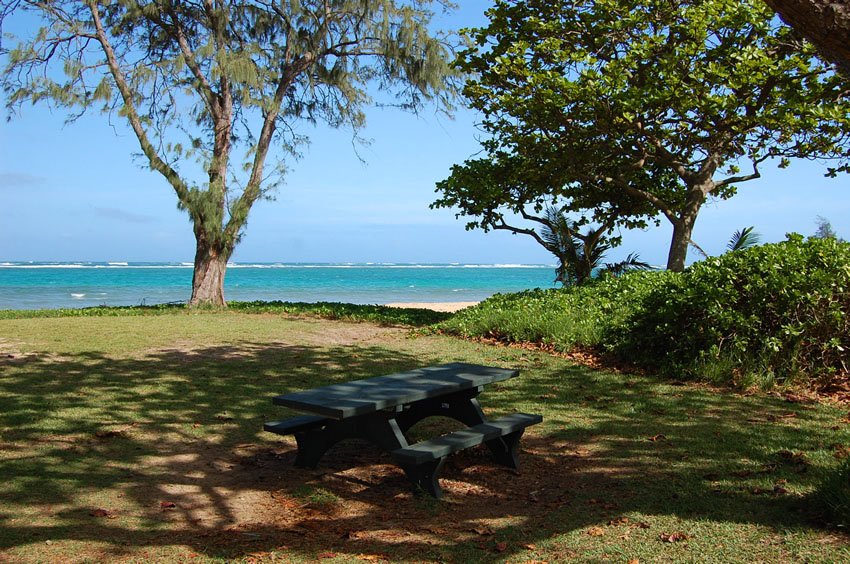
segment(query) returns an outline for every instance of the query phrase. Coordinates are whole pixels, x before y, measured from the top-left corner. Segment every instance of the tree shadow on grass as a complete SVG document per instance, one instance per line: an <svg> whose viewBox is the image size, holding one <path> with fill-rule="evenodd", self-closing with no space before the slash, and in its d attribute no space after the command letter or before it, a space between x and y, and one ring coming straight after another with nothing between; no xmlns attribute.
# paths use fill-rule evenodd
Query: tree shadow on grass
<svg viewBox="0 0 850 564"><path fill-rule="evenodd" d="M390 373L447 360L410 355L375 346L323 348L262 342L187 351L158 351L139 359L114 359L91 353L44 359L33 356L5 370L0 377L0 427L2 431L0 549L35 550L35 559L59 558L70 540L88 543L87 559L125 555L173 558L192 554L228 558L271 552L314 558L323 553L388 555L397 560L495 560L533 557L535 546L592 525L604 534L653 542L671 531L652 521L654 516L764 526L776 531L817 528L803 494L814 480L806 454L828 440L829 421L817 421L823 432L801 433L799 421L826 417L804 406L764 397L740 397L687 387L664 385L647 378L608 374L554 362L530 366L523 377L486 388L480 402L493 413L520 410L545 413L545 424L531 429L524 439L520 473L492 465L484 449L470 449L450 458L442 477L447 499L438 502L412 495L403 473L379 450L355 441L340 444L327 454L316 472L294 468L294 441L260 432L263 422L289 414L269 402L273 395L340 381ZM558 554L557 542L547 548L548 558Z"/></svg>

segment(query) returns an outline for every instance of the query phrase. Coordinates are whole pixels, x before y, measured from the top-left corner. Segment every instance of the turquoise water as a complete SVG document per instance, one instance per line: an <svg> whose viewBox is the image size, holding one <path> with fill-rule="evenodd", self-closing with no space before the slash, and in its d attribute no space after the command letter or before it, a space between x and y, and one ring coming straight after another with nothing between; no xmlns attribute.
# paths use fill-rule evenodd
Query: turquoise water
<svg viewBox="0 0 850 564"><path fill-rule="evenodd" d="M233 264L228 267L225 282L225 298L232 301L275 300L313 302L326 301L372 304L403 302L479 301L497 292L508 292L537 287L553 287L554 267L546 265L383 264ZM0 262L0 309L25 309L152 304L187 301L191 292L192 266L187 263L158 263L88 262L62 263Z"/></svg>

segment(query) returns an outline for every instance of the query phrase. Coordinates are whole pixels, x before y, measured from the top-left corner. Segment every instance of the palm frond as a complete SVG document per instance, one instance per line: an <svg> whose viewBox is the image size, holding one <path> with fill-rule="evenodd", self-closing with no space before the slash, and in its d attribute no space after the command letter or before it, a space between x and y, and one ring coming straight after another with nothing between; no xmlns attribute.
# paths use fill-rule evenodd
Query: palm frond
<svg viewBox="0 0 850 564"><path fill-rule="evenodd" d="M726 246L728 251L731 252L752 247L758 245L761 239L761 235L754 231L754 226L750 226L734 232Z"/></svg>
<svg viewBox="0 0 850 564"><path fill-rule="evenodd" d="M609 273L615 276L619 276L631 270L649 270L653 268L649 263L641 260L638 253L630 253L624 260L616 263L606 263L601 272Z"/></svg>

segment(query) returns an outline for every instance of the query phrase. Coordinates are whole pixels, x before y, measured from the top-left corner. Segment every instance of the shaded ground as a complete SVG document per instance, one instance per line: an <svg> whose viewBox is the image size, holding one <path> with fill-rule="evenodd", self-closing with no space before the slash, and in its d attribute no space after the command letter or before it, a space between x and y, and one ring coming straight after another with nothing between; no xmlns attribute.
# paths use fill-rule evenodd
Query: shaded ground
<svg viewBox="0 0 850 564"><path fill-rule="evenodd" d="M220 316L136 318L128 324L116 319L28 320L0 323L0 561L240 559L244 560L555 561L569 560L838 561L850 558L847 539L823 522L811 497L821 473L846 455L850 442L847 408L789 401L783 398L739 396L698 387L663 384L644 377L594 371L541 353L493 347L436 336L411 338L404 330L376 326L225 314ZM523 377L487 387L480 398L485 410L495 414L516 410L543 413L546 423L531 428L524 439L520 473L492 465L484 449L467 450L451 458L443 473L444 502L413 496L402 472L371 446L351 441L333 449L316 472L293 468L294 441L261 432L262 422L288 414L270 404L270 396L291 390L455 360L519 367ZM412 432L424 436L453 427L441 420Z"/></svg>

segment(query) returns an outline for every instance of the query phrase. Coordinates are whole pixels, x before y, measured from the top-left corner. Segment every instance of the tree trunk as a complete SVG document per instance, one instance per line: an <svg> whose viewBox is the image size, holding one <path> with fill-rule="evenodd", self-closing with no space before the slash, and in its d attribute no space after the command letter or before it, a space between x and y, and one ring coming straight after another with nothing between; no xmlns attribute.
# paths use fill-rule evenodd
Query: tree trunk
<svg viewBox="0 0 850 564"><path fill-rule="evenodd" d="M679 216L677 221L672 221L674 229L668 256L667 270L681 273L684 269L693 231L699 212L707 194L711 193L714 187L713 181L709 180L703 184L691 187L688 194L686 203L683 211Z"/></svg>
<svg viewBox="0 0 850 564"><path fill-rule="evenodd" d="M839 65L847 76L850 76L850 5L844 0L766 0L767 4L777 11L782 20L814 44L827 59Z"/></svg>
<svg viewBox="0 0 850 564"><path fill-rule="evenodd" d="M691 237L696 218L695 216L689 221L681 219L674 224L673 234L668 256L667 270L677 272L681 272L684 270Z"/></svg>
<svg viewBox="0 0 850 564"><path fill-rule="evenodd" d="M224 296L224 281L227 262L230 256L230 252L222 252L207 244L200 236L197 242L192 287L192 295L189 303L189 307L226 307Z"/></svg>

